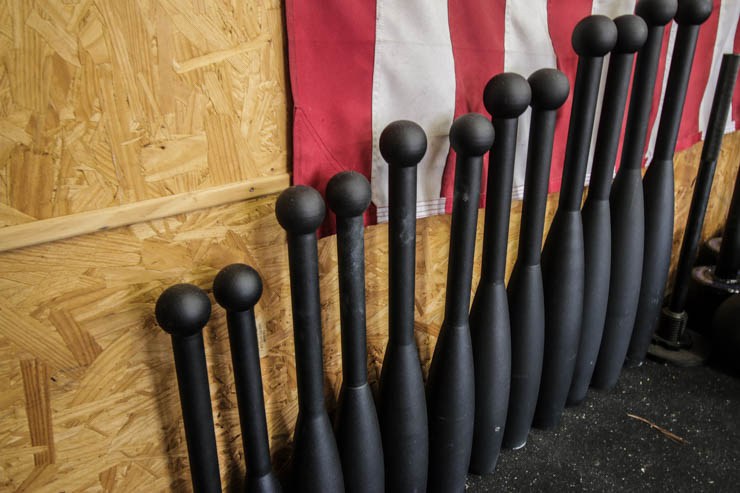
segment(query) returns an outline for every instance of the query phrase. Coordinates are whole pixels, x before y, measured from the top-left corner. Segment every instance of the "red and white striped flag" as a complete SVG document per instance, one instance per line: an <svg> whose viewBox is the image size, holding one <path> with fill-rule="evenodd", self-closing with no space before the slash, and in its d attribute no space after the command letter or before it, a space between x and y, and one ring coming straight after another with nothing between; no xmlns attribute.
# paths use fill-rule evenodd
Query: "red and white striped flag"
<svg viewBox="0 0 740 493"><path fill-rule="evenodd" d="M369 222L386 220L388 199L387 168L378 150L378 137L387 123L404 118L419 123L427 133L429 146L418 172L418 218L440 213L450 209L455 162L449 147L448 132L454 117L473 111L486 114L482 101L483 87L492 76L503 71L517 72L526 77L541 67L554 67L564 71L573 85L578 60L571 46L571 34L577 22L591 13L613 17L634 11L635 0L356 0L287 0L286 9L289 49L289 68L294 107L293 132L293 183L310 185L323 192L330 177L340 170L357 170L370 179L374 196ZM699 141L706 128L722 54L740 50L738 27L740 0L715 0L713 13L701 28L678 141L679 150ZM676 28L675 22L666 31L653 106L645 158L651 157ZM558 114L549 191L559 190L571 104L570 97ZM514 198L522 197L529 118L529 110L520 119L514 180ZM740 115L740 89L736 89L733 107L725 131L734 131ZM334 229L328 223L324 233Z"/></svg>

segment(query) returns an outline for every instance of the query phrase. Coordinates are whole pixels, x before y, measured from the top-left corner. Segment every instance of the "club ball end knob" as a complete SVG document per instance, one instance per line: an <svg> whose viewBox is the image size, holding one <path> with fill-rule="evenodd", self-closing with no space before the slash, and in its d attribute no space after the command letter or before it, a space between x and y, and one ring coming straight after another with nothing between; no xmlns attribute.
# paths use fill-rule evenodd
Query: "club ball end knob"
<svg viewBox="0 0 740 493"><path fill-rule="evenodd" d="M319 192L308 186L297 185L285 189L279 196L276 203L276 215L279 223L288 233L297 234L306 234L315 232L324 219L325 215L325 204Z"/></svg>
<svg viewBox="0 0 740 493"><path fill-rule="evenodd" d="M558 109L567 99L570 89L570 85L568 80L564 73L556 69L548 68L544 68L536 71L528 78L532 93L531 107L545 111Z"/></svg>
<svg viewBox="0 0 740 493"><path fill-rule="evenodd" d="M643 18L649 26L664 26L673 19L676 14L678 7L677 0L639 0L635 8L635 14Z"/></svg>
<svg viewBox="0 0 740 493"><path fill-rule="evenodd" d="M224 268L216 275L213 285L213 294L218 304L228 311L235 312L243 312L252 309L261 297L263 286L260 276L256 270L249 266L244 264L237 263L229 265Z"/></svg>
<svg viewBox="0 0 740 493"><path fill-rule="evenodd" d="M643 46L647 39L648 31L647 23L641 17L634 15L623 15L613 19L617 29L617 41L613 51L619 53L635 53Z"/></svg>
<svg viewBox="0 0 740 493"><path fill-rule="evenodd" d="M417 123L406 120L400 120L391 123L385 127L379 138L379 149L383 158L392 166L401 167L409 167L416 166L425 155L427 148L427 138L425 132Z"/></svg>
<svg viewBox="0 0 740 493"><path fill-rule="evenodd" d="M506 72L496 75L489 80L484 90L483 100L487 111L495 118L517 118L526 110L531 101L531 89L526 79L517 73Z"/></svg>
<svg viewBox="0 0 740 493"><path fill-rule="evenodd" d="M490 121L482 115L477 113L469 113L459 117L454 121L450 130L450 142L452 147L458 154L462 154L468 156L481 156L486 153L490 149L494 139L494 130Z"/></svg>
<svg viewBox="0 0 740 493"><path fill-rule="evenodd" d="M613 49L617 41L617 28L614 22L609 17L602 15L590 15L578 22L574 29L572 37L572 45L575 51L579 56L592 57L603 57Z"/></svg>
<svg viewBox="0 0 740 493"><path fill-rule="evenodd" d="M676 22L680 25L699 25L706 21L712 13L713 5L712 0L678 0L678 8L675 17Z"/></svg>
<svg viewBox="0 0 740 493"><path fill-rule="evenodd" d="M371 200L371 189L368 180L360 173L352 171L345 171L335 175L329 180L326 190L326 197L329 208L338 216L343 217L353 217L362 215L369 205Z"/></svg>
<svg viewBox="0 0 740 493"><path fill-rule="evenodd" d="M166 289L158 298L155 308L155 315L158 323L165 331L174 336L185 337L193 335L201 331L208 321L211 313L211 304L209 298L203 290L191 284L176 284Z"/></svg>

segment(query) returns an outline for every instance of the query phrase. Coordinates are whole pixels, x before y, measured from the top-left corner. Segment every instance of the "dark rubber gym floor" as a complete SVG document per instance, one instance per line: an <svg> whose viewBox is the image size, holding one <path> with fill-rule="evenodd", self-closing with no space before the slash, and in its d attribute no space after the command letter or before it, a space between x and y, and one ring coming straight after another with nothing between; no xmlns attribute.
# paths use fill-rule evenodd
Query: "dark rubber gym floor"
<svg viewBox="0 0 740 493"><path fill-rule="evenodd" d="M609 392L590 391L588 398L581 406L566 409L559 428L555 431L532 430L526 447L516 451L504 450L500 456L496 472L491 476L469 476L467 492L530 491L570 491L736 492L740 491L740 379L708 367L690 368L676 368L649 361L640 368L625 369L616 388ZM640 420L629 416L634 415L662 428L665 433ZM673 440L667 433L676 435Z"/></svg>

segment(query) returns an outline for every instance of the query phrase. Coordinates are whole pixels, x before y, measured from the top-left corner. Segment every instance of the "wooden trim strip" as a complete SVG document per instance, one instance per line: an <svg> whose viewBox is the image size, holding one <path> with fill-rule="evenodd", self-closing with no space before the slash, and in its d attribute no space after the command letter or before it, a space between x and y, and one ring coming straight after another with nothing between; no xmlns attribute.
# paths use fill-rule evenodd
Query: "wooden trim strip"
<svg viewBox="0 0 740 493"><path fill-rule="evenodd" d="M143 222L254 198L281 191L290 185L290 175L286 173L280 175L265 177L189 192L102 209L53 218L38 220L32 222L0 228L0 252L21 248Z"/></svg>

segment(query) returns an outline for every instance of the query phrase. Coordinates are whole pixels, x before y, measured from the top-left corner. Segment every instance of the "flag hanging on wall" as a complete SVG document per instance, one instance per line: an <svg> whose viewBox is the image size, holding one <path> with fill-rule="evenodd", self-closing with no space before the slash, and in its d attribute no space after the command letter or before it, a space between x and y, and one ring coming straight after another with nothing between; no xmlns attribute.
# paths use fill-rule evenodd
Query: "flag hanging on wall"
<svg viewBox="0 0 740 493"><path fill-rule="evenodd" d="M353 170L363 173L372 183L372 205L368 222L386 221L388 212L387 166L378 151L378 139L384 127L393 120L406 119L419 123L428 135L428 150L418 169L417 217L449 212L453 188L454 162L447 133L454 118L471 111L487 114L482 101L483 87L492 76L503 71L516 72L526 77L539 68L554 67L566 73L573 87L578 59L571 47L571 34L578 21L591 13L613 17L634 12L635 0L384 0L286 0L290 79L293 99L293 183L311 185L323 193L328 180L338 171ZM686 148L701 139L707 124L722 54L740 51L738 24L740 0L715 0L712 15L701 28L678 140L677 149ZM674 22L666 28L645 152L648 161L655 141L665 81L668 73L676 26ZM559 190L571 105L571 97L558 113L550 181L550 192ZM514 198L521 198L523 190L529 118L529 109L520 119L514 179ZM740 89L738 85L725 131L734 131L740 115ZM334 226L328 221L323 233L330 233Z"/></svg>

